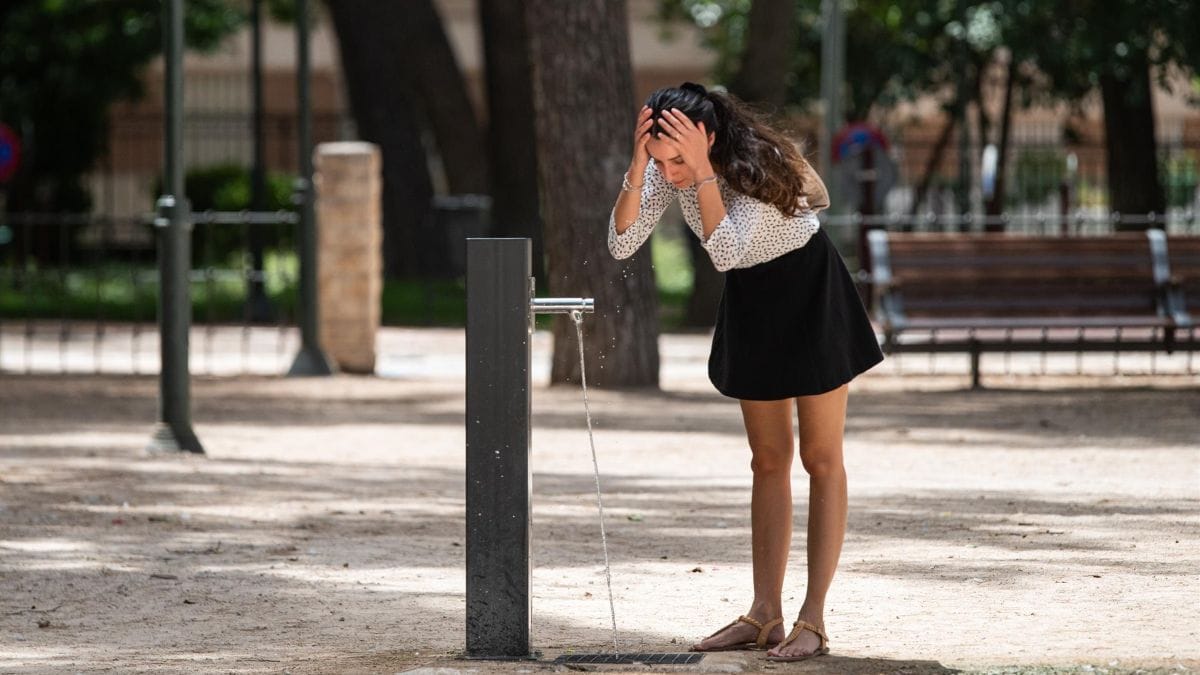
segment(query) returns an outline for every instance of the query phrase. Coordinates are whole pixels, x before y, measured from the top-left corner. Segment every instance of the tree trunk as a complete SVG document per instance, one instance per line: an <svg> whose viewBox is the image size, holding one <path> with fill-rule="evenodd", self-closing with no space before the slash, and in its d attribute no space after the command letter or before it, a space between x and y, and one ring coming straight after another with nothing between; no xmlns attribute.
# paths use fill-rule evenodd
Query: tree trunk
<svg viewBox="0 0 1200 675"><path fill-rule="evenodd" d="M917 215L941 163L955 127L958 114L956 110L952 108L947 111L947 119L930 155L920 181L917 186L910 211L911 216Z"/></svg>
<svg viewBox="0 0 1200 675"><path fill-rule="evenodd" d="M974 98L976 105L976 121L978 133L978 154L973 155L975 166L979 168L980 174L982 180L982 158L984 150L990 142L992 121L985 104L984 89L987 84L987 70L992 60L991 53L973 61L978 76L975 83Z"/></svg>
<svg viewBox="0 0 1200 675"><path fill-rule="evenodd" d="M526 5L531 52L537 136L537 157L545 223L549 292L554 296L595 298L595 313L584 321L584 352L590 383L598 387L658 387L658 305L648 243L639 253L626 260L615 260L607 250L607 224L623 172L630 160L631 131L635 121L625 2L616 0L529 0ZM551 383L580 382L580 364L573 323L561 314L555 321Z"/></svg>
<svg viewBox="0 0 1200 675"><path fill-rule="evenodd" d="M487 134L492 199L491 218L493 236L524 237L532 240L533 272L540 284L545 281L544 249L537 183L536 143L529 48L522 0L490 0L478 3L483 38L489 123Z"/></svg>
<svg viewBox="0 0 1200 675"><path fill-rule="evenodd" d="M785 103L789 77L793 71L793 57L796 41L796 3L792 0L754 0L750 6L746 46L739 69L730 84L731 92L746 101L765 104L778 108Z"/></svg>
<svg viewBox="0 0 1200 675"><path fill-rule="evenodd" d="M406 5L370 0L331 0L327 3L338 39L339 52L351 107L360 138L380 145L383 163L383 200L382 209L384 236L383 252L385 273L389 278L417 277L424 271L420 255L422 248L413 244L421 240L430 211L432 186L419 127L413 112L413 93L402 73L405 69L397 57L394 38L406 21Z"/></svg>
<svg viewBox="0 0 1200 675"><path fill-rule="evenodd" d="M961 216L971 211L971 188L973 184L973 159L969 123L969 105L973 99L979 104L977 95L978 87L970 85L967 74L963 73L960 77L958 88L960 102L958 126L959 137L958 158L958 173L955 191L956 216ZM958 227L959 231L966 231L967 225L965 221L961 221Z"/></svg>
<svg viewBox="0 0 1200 675"><path fill-rule="evenodd" d="M1130 215L1163 214L1165 210L1165 197L1159 178L1149 67L1144 65L1133 68L1130 81L1120 81L1110 73L1100 74L1101 92L1104 108L1108 184L1112 211ZM1118 224L1118 229L1146 229L1149 225L1136 223L1132 224Z"/></svg>
<svg viewBox="0 0 1200 675"><path fill-rule="evenodd" d="M488 191L487 163L481 160L480 151L484 146L484 139L478 119L474 113L460 69L432 0L414 0L382 2L375 0L374 4L389 6L388 11L403 14L403 20L386 37L393 54L393 61L411 83L427 125L433 133L443 163L448 191L458 194L482 194ZM340 4L340 0L330 0L331 5Z"/></svg>

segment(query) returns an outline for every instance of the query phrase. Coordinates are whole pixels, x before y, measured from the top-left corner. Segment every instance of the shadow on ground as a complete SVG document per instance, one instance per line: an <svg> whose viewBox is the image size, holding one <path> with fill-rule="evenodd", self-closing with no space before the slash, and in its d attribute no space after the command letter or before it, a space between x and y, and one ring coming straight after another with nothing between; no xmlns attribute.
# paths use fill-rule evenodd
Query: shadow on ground
<svg viewBox="0 0 1200 675"><path fill-rule="evenodd" d="M145 456L138 445L108 440L107 433L146 439L156 410L154 379L0 377L0 608L0 671L67 669L182 672L213 669L308 672L376 672L430 666L487 672L493 668L452 659L463 638L463 474L460 468L344 459L332 451L327 459ZM1195 565L1149 564L1131 568L1114 543L1076 531L1071 522L1119 529L1128 535L1159 532L1167 522L1176 536L1200 540L1200 502L1181 499L1052 500L1043 492L947 489L885 492L854 499L850 513L851 543L890 541L985 547L995 555L982 563L845 560L844 570L885 580L930 579L962 583L1001 567L1009 581L1033 574L1067 574L1084 566L1149 577L1195 575ZM1193 391L1116 390L1032 392L864 392L855 397L849 435L917 433L950 428L1007 434L1005 443L1034 448L1091 443L1144 442L1150 423L1157 447L1192 444L1200 401ZM682 579L697 565L743 565L749 545L747 476L712 481L699 491L688 476L614 475L604 479L613 560L677 566ZM300 434L323 425L462 425L461 394L443 386L418 391L371 379L339 378L314 391L274 379L197 380L195 420L209 424L265 427L268 433ZM534 558L546 567L592 570L598 565L591 475L538 471L535 475ZM601 393L593 400L605 429L655 432L696 431L743 436L738 408L717 395ZM788 672L957 672L934 661L834 657L789 666ZM537 427L579 429L577 391L541 390ZM594 635L590 621L540 614L535 627L540 635ZM644 651L679 651L671 633L631 629L626 636ZM731 662L746 670L765 668L759 654L710 656L709 667ZM1025 568L1011 553L1046 554L1042 568ZM1129 409L1161 411L1154 419L1137 423L1121 413ZM545 651L604 648L601 636L594 645L548 644ZM1000 416L1028 420L1015 427L990 421Z"/></svg>
<svg viewBox="0 0 1200 675"><path fill-rule="evenodd" d="M999 434L1007 447L1052 449L1077 446L1098 440L1135 449L1152 436L1156 446L1194 446L1200 435L1200 388L1150 389L1116 387L1107 389L899 391L856 390L852 395L846 434L873 438L924 431L957 430L958 437L922 439L924 443L947 444L977 432ZM461 427L465 417L461 383L443 382L417 387L375 378L339 378L327 389L297 391L291 381L281 378L195 378L194 419L197 424L249 424L266 427L320 427L336 424L408 424ZM0 376L1 436L31 429L88 430L101 426L149 425L157 416L157 382L154 377ZM591 392L595 426L601 430L714 433L745 437L737 402L715 393L634 390ZM584 427L581 393L573 387L558 386L534 390L533 425L546 429L579 429ZM1150 420L1128 415L1129 410L1154 410ZM44 409L51 400L67 416ZM103 408L90 404L99 397L108 400Z"/></svg>

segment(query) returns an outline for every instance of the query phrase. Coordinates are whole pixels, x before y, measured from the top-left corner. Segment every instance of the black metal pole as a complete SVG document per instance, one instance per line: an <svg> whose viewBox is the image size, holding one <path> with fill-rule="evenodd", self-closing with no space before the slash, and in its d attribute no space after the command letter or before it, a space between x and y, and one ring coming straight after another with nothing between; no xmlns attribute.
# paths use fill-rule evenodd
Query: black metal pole
<svg viewBox="0 0 1200 675"><path fill-rule="evenodd" d="M251 75L253 150L251 176L250 210L258 212L266 210L266 172L264 164L264 105L263 96L261 0L252 0L251 9ZM251 259L251 269L247 275L246 317L249 321L258 322L270 321L272 313L263 278L264 264L264 233L261 225L247 225L247 236Z"/></svg>
<svg viewBox="0 0 1200 675"><path fill-rule="evenodd" d="M297 18L297 70L299 161L300 174L296 186L295 196L300 208L300 220L298 236L298 250L300 273L300 302L299 313L301 333L301 347L289 370L288 376L330 375L332 368L320 345L318 332L317 267L316 229L312 175L311 118L309 84L310 67L309 48L309 19L306 0L296 0Z"/></svg>
<svg viewBox="0 0 1200 675"><path fill-rule="evenodd" d="M530 396L531 240L521 239L467 239L466 416L466 651L469 658L530 658L530 548L531 536L530 465Z"/></svg>
<svg viewBox="0 0 1200 675"><path fill-rule="evenodd" d="M183 91L183 0L166 0L164 17L165 71L165 112L164 194L158 201L158 216L155 221L158 234L158 252L160 283L158 308L160 335L160 420L149 447L153 450L204 452L190 424L190 385L188 364L191 303L189 281L190 257L191 208L184 194L182 151Z"/></svg>

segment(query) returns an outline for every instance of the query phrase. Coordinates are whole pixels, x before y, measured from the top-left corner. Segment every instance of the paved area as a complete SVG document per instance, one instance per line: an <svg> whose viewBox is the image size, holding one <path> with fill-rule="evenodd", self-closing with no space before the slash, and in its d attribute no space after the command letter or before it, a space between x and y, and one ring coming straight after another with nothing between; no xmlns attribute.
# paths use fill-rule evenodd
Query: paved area
<svg viewBox="0 0 1200 675"><path fill-rule="evenodd" d="M156 415L157 381L147 376L0 374L0 672L523 672L565 670L549 662L558 654L609 650L612 645L582 399L576 388L545 386L549 336L535 338L533 643L543 660L502 664L458 660L464 641L462 332L452 330L392 330L381 336L380 376L292 380L267 375L194 379L195 426L208 451L206 457L148 456L142 450ZM965 371L898 377L888 364L856 382L845 440L851 496L849 533L828 609L833 656L795 665L770 664L754 653L712 655L694 670L709 672L1193 672L1200 667L1200 380L1190 376L990 375L987 391L965 391ZM746 610L749 599L749 457L737 404L713 392L703 375L708 336L665 336L662 391L591 392L610 538L621 650L678 651ZM804 577L803 528L796 529L784 609L798 611ZM796 466L796 524L804 523L808 484Z"/></svg>

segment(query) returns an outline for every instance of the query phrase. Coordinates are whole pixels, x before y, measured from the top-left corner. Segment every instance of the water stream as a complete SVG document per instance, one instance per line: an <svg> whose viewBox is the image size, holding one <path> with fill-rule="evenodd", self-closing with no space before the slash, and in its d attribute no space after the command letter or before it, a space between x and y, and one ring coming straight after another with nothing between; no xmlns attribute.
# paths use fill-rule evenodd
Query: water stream
<svg viewBox="0 0 1200 675"><path fill-rule="evenodd" d="M601 539L603 548L606 580L607 584L613 635L613 650L619 652L616 620L611 578L611 571L608 552L604 513L601 494L600 476L598 466L588 399L584 359L584 348L582 327L583 311L573 310L571 316L575 323L580 359L580 371L584 405L595 480L596 500L599 515Z"/></svg>

